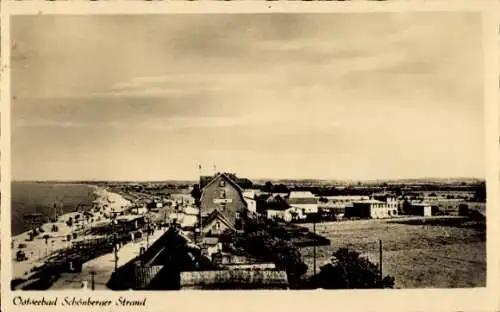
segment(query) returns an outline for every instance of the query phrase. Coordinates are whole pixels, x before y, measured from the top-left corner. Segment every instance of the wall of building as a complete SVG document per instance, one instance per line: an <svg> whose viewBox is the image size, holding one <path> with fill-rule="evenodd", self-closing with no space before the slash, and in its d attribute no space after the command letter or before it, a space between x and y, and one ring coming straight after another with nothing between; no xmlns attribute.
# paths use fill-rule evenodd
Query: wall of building
<svg viewBox="0 0 500 312"><path fill-rule="evenodd" d="M270 219L278 219L282 220L286 222L290 222L292 220L292 216L289 208L288 210L267 210L267 218Z"/></svg>
<svg viewBox="0 0 500 312"><path fill-rule="evenodd" d="M204 188L200 201L201 214L204 215L208 214L217 208L228 220L234 224L237 212L243 212L246 208L246 204L239 189L231 183L228 179L223 176L217 176L215 180ZM220 185L220 180L224 181L224 186Z"/></svg>
<svg viewBox="0 0 500 312"><path fill-rule="evenodd" d="M389 204L385 202L356 202L351 206L346 207L346 217L372 218L376 219L392 217L398 215L398 209L397 202L392 202Z"/></svg>
<svg viewBox="0 0 500 312"><path fill-rule="evenodd" d="M247 198L245 198L245 203L246 201L248 211L256 213L257 211L257 205L256 200Z"/></svg>
<svg viewBox="0 0 500 312"><path fill-rule="evenodd" d="M318 204L291 204L291 206L301 211L306 214L311 213L317 213L318 211Z"/></svg>
<svg viewBox="0 0 500 312"><path fill-rule="evenodd" d="M198 222L198 217L197 215L187 214L181 214L181 218L180 222L182 227L196 227Z"/></svg>
<svg viewBox="0 0 500 312"><path fill-rule="evenodd" d="M162 270L163 266L159 265L147 266L142 266L136 265L134 269L135 279L135 285L134 289L146 289L159 272Z"/></svg>
<svg viewBox="0 0 500 312"><path fill-rule="evenodd" d="M371 216L370 204L368 203L354 203L350 206L346 207L345 214L346 218L347 217L370 218Z"/></svg>

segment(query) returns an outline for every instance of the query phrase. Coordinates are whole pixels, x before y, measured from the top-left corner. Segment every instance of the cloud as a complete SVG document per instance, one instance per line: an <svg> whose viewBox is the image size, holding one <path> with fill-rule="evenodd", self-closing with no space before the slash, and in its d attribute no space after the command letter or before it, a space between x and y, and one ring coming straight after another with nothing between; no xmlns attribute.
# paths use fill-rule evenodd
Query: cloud
<svg viewBox="0 0 500 312"><path fill-rule="evenodd" d="M181 96L203 92L213 92L229 90L236 88L254 86L259 83L261 86L273 84L269 79L262 81L260 75L244 74L224 74L220 75L214 74L171 74L166 75L143 77L136 77L131 80L122 82L118 82L113 85L110 91L113 95L126 96Z"/></svg>
<svg viewBox="0 0 500 312"><path fill-rule="evenodd" d="M89 126L89 124L84 122L68 121L59 121L47 119L32 118L26 119L21 119L17 118L12 120L14 127L35 128L85 128Z"/></svg>

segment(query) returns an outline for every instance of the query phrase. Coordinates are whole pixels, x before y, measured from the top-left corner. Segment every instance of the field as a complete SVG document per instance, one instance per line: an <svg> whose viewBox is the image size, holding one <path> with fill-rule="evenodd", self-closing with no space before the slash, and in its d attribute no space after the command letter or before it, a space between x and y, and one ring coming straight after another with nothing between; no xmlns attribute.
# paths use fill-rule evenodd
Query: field
<svg viewBox="0 0 500 312"><path fill-rule="evenodd" d="M379 240L383 241L383 273L394 276L397 288L446 288L469 287L484 287L486 282L486 256L485 229L469 222L458 225L457 218L443 218L438 222L425 223L411 222L416 224L395 223L378 220L369 220L334 222L316 224L316 232L332 241L329 246L316 246L317 264L317 273L321 266L329 261L333 252L341 247L348 247L358 251L375 263L379 263ZM302 255L309 268L308 275L313 273L313 247L301 248ZM305 224L305 228L312 229L312 224Z"/></svg>

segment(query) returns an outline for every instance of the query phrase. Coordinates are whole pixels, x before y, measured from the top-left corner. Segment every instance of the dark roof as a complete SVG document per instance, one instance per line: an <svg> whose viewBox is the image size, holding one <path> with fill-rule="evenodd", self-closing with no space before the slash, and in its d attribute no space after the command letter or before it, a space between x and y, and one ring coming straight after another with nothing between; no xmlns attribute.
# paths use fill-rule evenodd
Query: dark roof
<svg viewBox="0 0 500 312"><path fill-rule="evenodd" d="M223 175L229 179L234 183L241 189L246 188L252 185L252 181L246 178L240 178L235 175L236 174L228 173L218 173L212 176L200 176L200 189L202 189L214 179L220 175Z"/></svg>
<svg viewBox="0 0 500 312"><path fill-rule="evenodd" d="M228 226L229 228L234 230L234 226L231 223L223 214L219 212L220 211L216 209L214 210L204 218L202 218L202 223L204 226L208 224L213 221L213 220L218 219Z"/></svg>
<svg viewBox="0 0 500 312"><path fill-rule="evenodd" d="M265 201L265 208L268 210L285 210L289 208L290 208L290 206L285 199L284 199L279 195L270 195Z"/></svg>
<svg viewBox="0 0 500 312"><path fill-rule="evenodd" d="M229 270L205 271L181 272L180 282L181 288L200 289L204 289L208 288L213 289L222 288L226 285L237 289L239 285L245 287L245 288L251 285L256 289L263 288L287 288L288 284L287 275L285 271L269 269L258 269L254 270Z"/></svg>
<svg viewBox="0 0 500 312"><path fill-rule="evenodd" d="M318 202L318 198L288 198L287 200L288 204L292 205L297 204L317 204Z"/></svg>
<svg viewBox="0 0 500 312"><path fill-rule="evenodd" d="M212 177L211 178L208 182L209 183L205 184L201 189L203 191L206 187L212 183L219 177L223 178L228 182L237 188L242 194L243 190L233 179L231 179L227 174L223 173L219 173Z"/></svg>

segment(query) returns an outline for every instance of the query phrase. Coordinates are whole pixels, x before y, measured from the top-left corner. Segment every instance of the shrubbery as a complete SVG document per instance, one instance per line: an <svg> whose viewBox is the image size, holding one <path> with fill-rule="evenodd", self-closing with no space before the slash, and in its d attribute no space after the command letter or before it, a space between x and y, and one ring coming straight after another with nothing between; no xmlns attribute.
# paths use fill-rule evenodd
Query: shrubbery
<svg viewBox="0 0 500 312"><path fill-rule="evenodd" d="M274 262L278 268L286 270L289 283L291 288L303 288L312 289L316 288L333 289L358 289L381 288L394 288L394 278L390 276L380 277L379 267L362 256L358 252L344 248L340 248L333 255L335 261L322 267L319 273L308 280L302 278L308 268L301 258L301 254L297 246L282 237L277 237L282 231L276 230L277 223L260 218L246 218L244 225L244 233L225 232L220 238L220 242L233 252L253 256L265 261Z"/></svg>
<svg viewBox="0 0 500 312"><path fill-rule="evenodd" d="M333 262L322 267L319 273L311 279L311 285L313 288L336 289L359 289L382 288L394 288L394 278L390 276L381 277L380 272L378 267L367 259L361 256L358 252L350 250L346 248L340 248L333 254L334 258Z"/></svg>
<svg viewBox="0 0 500 312"><path fill-rule="evenodd" d="M269 261L275 263L278 268L286 270L291 288L297 288L300 283L300 278L307 270L307 265L302 261L300 251L290 242L274 235L270 233L270 224L265 220L257 218L253 219L245 219L243 234L237 234L229 232L224 233L220 241L227 246L231 246L233 250L242 253L256 257L265 261Z"/></svg>

